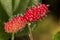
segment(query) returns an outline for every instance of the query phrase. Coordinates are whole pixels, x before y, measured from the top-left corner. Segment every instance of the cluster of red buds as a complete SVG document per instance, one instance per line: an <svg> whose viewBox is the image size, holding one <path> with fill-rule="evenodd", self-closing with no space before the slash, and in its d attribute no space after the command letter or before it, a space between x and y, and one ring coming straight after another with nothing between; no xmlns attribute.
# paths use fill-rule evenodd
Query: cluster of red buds
<svg viewBox="0 0 60 40"><path fill-rule="evenodd" d="M25 15L26 20L30 22L34 22L40 19L47 14L48 10L48 6L45 4L40 4L34 7L29 8L26 12Z"/></svg>
<svg viewBox="0 0 60 40"><path fill-rule="evenodd" d="M13 18L11 19L13 20L11 20L6 23L4 28L6 32L11 33L15 33L19 30L23 30L21 29L25 28L26 24L26 22L35 22L42 18L44 17L42 16L45 16L47 14L48 10L48 6L45 4L39 4L39 5L31 7L26 11L24 17L23 17L19 15L17 17Z"/></svg>
<svg viewBox="0 0 60 40"><path fill-rule="evenodd" d="M25 18L19 15L20 16L18 16L14 18L11 19L13 20L8 21L10 22L5 23L5 27L4 28L6 32L11 33L15 33L19 30L21 30L26 26L26 22L27 22Z"/></svg>

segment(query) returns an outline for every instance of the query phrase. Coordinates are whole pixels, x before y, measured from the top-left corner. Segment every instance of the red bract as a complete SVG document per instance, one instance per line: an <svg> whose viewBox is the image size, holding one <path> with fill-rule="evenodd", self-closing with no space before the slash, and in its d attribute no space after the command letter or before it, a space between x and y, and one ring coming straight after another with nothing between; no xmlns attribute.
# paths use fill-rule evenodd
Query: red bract
<svg viewBox="0 0 60 40"><path fill-rule="evenodd" d="M34 22L40 19L40 10L36 7L32 7L30 8L26 11L25 16L26 20L30 22Z"/></svg>
<svg viewBox="0 0 60 40"><path fill-rule="evenodd" d="M19 30L23 30L21 29L25 28L26 24L26 19L23 17L19 15L20 16L18 16L14 18L8 22L6 23L4 28L7 33L15 33Z"/></svg>

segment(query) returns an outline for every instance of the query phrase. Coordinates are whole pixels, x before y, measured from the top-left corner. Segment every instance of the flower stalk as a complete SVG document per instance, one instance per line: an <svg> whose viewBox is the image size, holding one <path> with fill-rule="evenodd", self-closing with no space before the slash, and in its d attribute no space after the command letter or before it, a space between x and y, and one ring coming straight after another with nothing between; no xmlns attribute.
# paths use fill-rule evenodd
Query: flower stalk
<svg viewBox="0 0 60 40"><path fill-rule="evenodd" d="M12 35L11 40L14 40L14 33L12 33Z"/></svg>
<svg viewBox="0 0 60 40"><path fill-rule="evenodd" d="M33 40L32 30L30 26L31 26L31 23L28 23L29 32L29 36L30 40Z"/></svg>

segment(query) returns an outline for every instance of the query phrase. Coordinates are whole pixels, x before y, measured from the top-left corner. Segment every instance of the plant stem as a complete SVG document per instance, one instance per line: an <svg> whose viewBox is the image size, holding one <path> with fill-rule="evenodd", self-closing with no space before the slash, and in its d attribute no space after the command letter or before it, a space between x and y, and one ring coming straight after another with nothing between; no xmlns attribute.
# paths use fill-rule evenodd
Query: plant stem
<svg viewBox="0 0 60 40"><path fill-rule="evenodd" d="M29 36L30 40L33 40L32 30L30 26L31 24L32 23L28 23L29 33L30 31Z"/></svg>
<svg viewBox="0 0 60 40"><path fill-rule="evenodd" d="M14 40L14 33L12 33L12 35L11 40Z"/></svg>

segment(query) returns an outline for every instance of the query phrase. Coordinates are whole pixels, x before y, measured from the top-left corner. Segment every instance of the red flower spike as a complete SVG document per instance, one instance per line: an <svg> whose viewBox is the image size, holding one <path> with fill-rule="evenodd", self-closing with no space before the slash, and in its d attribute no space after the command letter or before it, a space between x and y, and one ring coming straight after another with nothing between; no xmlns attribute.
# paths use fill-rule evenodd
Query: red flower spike
<svg viewBox="0 0 60 40"><path fill-rule="evenodd" d="M19 30L23 30L21 29L25 28L26 24L26 19L23 17L19 15L20 16L18 16L14 18L8 22L6 23L4 28L7 33L15 33Z"/></svg>
<svg viewBox="0 0 60 40"><path fill-rule="evenodd" d="M36 7L32 7L26 11L25 16L26 20L30 22L34 22L40 19L40 10Z"/></svg>
<svg viewBox="0 0 60 40"><path fill-rule="evenodd" d="M26 20L30 22L34 22L40 19L47 14L48 10L48 6L45 4L40 4L35 7L32 7L27 10L25 14L25 16Z"/></svg>

